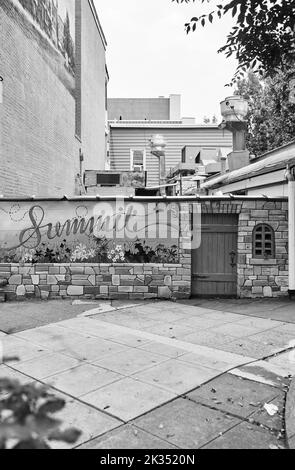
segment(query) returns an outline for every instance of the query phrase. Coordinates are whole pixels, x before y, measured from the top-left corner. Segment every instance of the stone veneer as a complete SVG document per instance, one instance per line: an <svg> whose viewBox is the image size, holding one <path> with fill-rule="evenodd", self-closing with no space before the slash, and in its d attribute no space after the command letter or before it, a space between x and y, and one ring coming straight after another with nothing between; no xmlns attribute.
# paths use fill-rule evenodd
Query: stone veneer
<svg viewBox="0 0 295 470"><path fill-rule="evenodd" d="M242 198L239 200L222 200L213 202L209 200L202 203L202 213L229 214L239 214L238 231L238 297L246 298L265 297L274 297L287 296L289 287L288 258L288 203L286 199L276 199L260 198L256 200L247 200ZM253 259L253 243L252 236L255 226L262 223L265 223L273 227L275 234L275 248L276 254L275 259Z"/></svg>
<svg viewBox="0 0 295 470"><path fill-rule="evenodd" d="M239 219L238 246L238 289L241 297L276 297L288 295L289 285L288 258L288 202L278 201L263 201L253 201L243 202ZM275 235L275 259L253 259L252 251L253 247L252 242L252 234L256 224L266 223L274 229Z"/></svg>
<svg viewBox="0 0 295 470"><path fill-rule="evenodd" d="M15 264L1 264L0 269L0 277L6 279L8 283L4 290L7 299L11 300L34 297L43 299L66 298L126 299L135 300L159 298L186 298L190 296L191 284L191 276L190 265L177 264L103 264L91 265L64 264L26 265L22 266Z"/></svg>

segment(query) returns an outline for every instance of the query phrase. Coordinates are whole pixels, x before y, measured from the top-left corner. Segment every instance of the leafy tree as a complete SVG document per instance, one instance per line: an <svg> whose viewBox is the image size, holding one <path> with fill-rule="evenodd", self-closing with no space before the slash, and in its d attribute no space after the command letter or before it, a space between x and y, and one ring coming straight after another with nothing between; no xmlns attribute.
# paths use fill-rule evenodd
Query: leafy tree
<svg viewBox="0 0 295 470"><path fill-rule="evenodd" d="M295 136L295 102L291 98L292 88L290 78L294 75L295 69L291 68L288 72L279 71L274 77L267 77L260 79L253 72L249 72L247 78L240 80L237 84L236 93L244 97L249 102L249 112L247 117L248 125L247 147L253 154L258 155L278 147L291 141Z"/></svg>
<svg viewBox="0 0 295 470"><path fill-rule="evenodd" d="M62 410L65 406L65 401L51 394L46 387L33 384L21 385L18 381L7 379L0 379L0 450L11 449L50 449L49 445L50 441L61 441L71 444L75 444L81 433L79 430L73 428L61 430L62 422L52 416Z"/></svg>
<svg viewBox="0 0 295 470"><path fill-rule="evenodd" d="M237 82L250 68L261 75L272 76L279 70L285 71L295 60L295 0L226 0L207 14L192 18L185 26L187 32L196 31L198 23L204 27L207 23L211 23L227 14L232 14L235 24L227 37L227 43L217 51L222 52L228 57L234 55L238 62L238 67L231 83ZM171 0L180 3L186 3L198 1L202 4L206 2L215 4L216 0Z"/></svg>

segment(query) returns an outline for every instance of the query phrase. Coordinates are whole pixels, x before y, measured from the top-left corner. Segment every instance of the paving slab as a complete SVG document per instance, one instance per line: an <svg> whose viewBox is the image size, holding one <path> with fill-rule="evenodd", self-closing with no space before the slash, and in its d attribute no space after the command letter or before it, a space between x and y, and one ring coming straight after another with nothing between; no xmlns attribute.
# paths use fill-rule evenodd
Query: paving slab
<svg viewBox="0 0 295 470"><path fill-rule="evenodd" d="M281 322L272 320L270 319L264 319L255 317L243 316L241 320L238 321L238 325L250 327L260 331L264 331L269 330L280 327L285 324ZM290 326L293 327L293 325Z"/></svg>
<svg viewBox="0 0 295 470"><path fill-rule="evenodd" d="M279 347L283 349L287 349L290 348L295 347L295 334L291 334L284 331L280 331L279 332L277 328L269 330L250 336L250 339L254 341L259 342L264 345L274 347Z"/></svg>
<svg viewBox="0 0 295 470"><path fill-rule="evenodd" d="M173 338L181 338L190 333L191 333L192 329L191 327L187 326L179 325L176 323L170 323L166 324L162 323L156 326L152 326L141 328L145 331L150 333L168 337Z"/></svg>
<svg viewBox="0 0 295 470"><path fill-rule="evenodd" d="M253 335L254 335L260 332L260 330L250 326L246 326L242 324L241 325L241 321L236 323L230 323L212 328L212 330L216 333L224 335L227 335L231 337L238 338L247 337Z"/></svg>
<svg viewBox="0 0 295 470"><path fill-rule="evenodd" d="M3 354L9 360L9 364L12 365L17 363L22 362L35 358L42 356L42 355L50 353L51 351L41 346L35 345L29 342L16 337L7 335L1 342L1 346ZM8 362L5 359L4 362Z"/></svg>
<svg viewBox="0 0 295 470"><path fill-rule="evenodd" d="M32 379L21 373L7 366L2 364L1 366L0 364L0 379L6 379L15 380L19 381L22 385L25 385L32 382Z"/></svg>
<svg viewBox="0 0 295 470"><path fill-rule="evenodd" d="M261 384L255 383L229 374L225 374L212 381L208 384L201 387L188 394L187 397L195 402L215 408L226 413L230 413L243 418L247 418L256 411L258 407L262 407L266 403L278 396L278 391L274 388Z"/></svg>
<svg viewBox="0 0 295 470"><path fill-rule="evenodd" d="M263 407L257 410L251 417L255 422L277 432L277 436L280 433L285 434L285 429L284 414L286 399L286 391L280 391L278 396L267 403L277 406L278 412L274 416L270 416L267 412L265 408Z"/></svg>
<svg viewBox="0 0 295 470"><path fill-rule="evenodd" d="M81 361L94 362L100 359L108 356L112 354L122 352L129 349L129 346L124 345L100 338L92 338L77 344L74 349L64 349L59 351L59 353L69 356Z"/></svg>
<svg viewBox="0 0 295 470"><path fill-rule="evenodd" d="M181 325L190 328L191 332L197 332L219 326L222 326L227 324L227 320L216 320L212 318L208 318L207 319L208 315L203 315L201 316L185 318L173 322L179 326Z"/></svg>
<svg viewBox="0 0 295 470"><path fill-rule="evenodd" d="M275 320L292 323L295 323L294 302L287 297L283 299L214 299L198 299L180 300L179 303L183 305L194 306L201 308L214 309L216 310L229 312L256 317Z"/></svg>
<svg viewBox="0 0 295 470"><path fill-rule="evenodd" d="M119 334L117 330L112 336L111 334L106 336L106 339L108 339L118 344L130 347L136 348L142 345L148 344L151 340L149 338L145 338L136 334L136 330L135 329L133 333L123 333ZM132 332L133 330L129 330Z"/></svg>
<svg viewBox="0 0 295 470"><path fill-rule="evenodd" d="M277 366L285 373L287 373L291 376L295 375L295 350L293 349L291 350L283 353L271 358L267 359L267 362L272 365Z"/></svg>
<svg viewBox="0 0 295 470"><path fill-rule="evenodd" d="M120 421L88 406L74 399L69 399L66 395L61 395L66 401L66 407L60 412L55 414L54 416L62 421L62 429L72 428L73 427L79 429L82 433L78 441L73 445L69 445L65 443L58 442L53 442L51 445L53 449L67 449L75 447L114 429L122 424ZM53 389L52 393L56 393Z"/></svg>
<svg viewBox="0 0 295 470"><path fill-rule="evenodd" d="M281 332L283 332L289 334L293 334L295 337L295 324L287 323L280 323L280 325L276 327L276 331Z"/></svg>
<svg viewBox="0 0 295 470"><path fill-rule="evenodd" d="M215 357L210 357L205 355L194 353L188 353L177 358L181 362L192 364L199 365L217 370L221 372L227 372L233 368L233 364L230 362L222 361L219 357L217 352Z"/></svg>
<svg viewBox="0 0 295 470"><path fill-rule="evenodd" d="M13 368L37 380L41 380L77 366L82 364L81 362L73 358L69 357L59 354L51 353L53 354L43 355L39 358L35 358L31 360L15 364Z"/></svg>
<svg viewBox="0 0 295 470"><path fill-rule="evenodd" d="M53 376L44 380L47 384L57 389L74 397L80 397L96 390L121 379L123 376L117 373L101 368L93 366L89 364L85 364L71 369Z"/></svg>
<svg viewBox="0 0 295 470"><path fill-rule="evenodd" d="M197 449L219 436L219 434L237 425L241 420L230 416L226 417L220 412L192 402L188 400L180 398L134 421L136 426L182 449Z"/></svg>
<svg viewBox="0 0 295 470"><path fill-rule="evenodd" d="M102 449L106 450L117 449L128 449L126 450L135 449L177 449L177 447L136 427L132 425L126 425L114 430L101 437L91 441L79 447L78 449L85 450L89 450Z"/></svg>
<svg viewBox="0 0 295 470"><path fill-rule="evenodd" d="M286 365L286 369L283 365L274 364L266 360L264 361L258 361L254 363L237 368L230 371L231 374L257 382L269 385L280 388L284 387L289 385L290 370Z"/></svg>
<svg viewBox="0 0 295 470"><path fill-rule="evenodd" d="M176 394L180 395L189 391L198 386L219 375L221 373L216 370L207 368L197 364L190 364L171 359L157 366L151 368L143 372L135 373L133 377L147 384L153 385L175 393Z"/></svg>
<svg viewBox="0 0 295 470"><path fill-rule="evenodd" d="M68 348L70 349L75 348L77 344L86 340L89 336L89 335L69 330L66 333L65 329L60 327L56 325L50 325L43 327L37 328L33 330L29 330L16 334L15 337L23 339L31 343L36 344L54 351L56 351Z"/></svg>
<svg viewBox="0 0 295 470"><path fill-rule="evenodd" d="M115 372L121 373L122 375L129 376L136 373L152 367L162 362L166 362L168 359L162 355L158 355L145 351L139 349L133 348L123 353L116 353L106 357L99 360L94 363L96 365Z"/></svg>
<svg viewBox="0 0 295 470"><path fill-rule="evenodd" d="M263 449L279 448L278 446L286 447L284 441L279 441L276 435L270 433L270 431L262 429L258 426L243 422L208 444L203 447L205 449L238 449L242 450Z"/></svg>
<svg viewBox="0 0 295 470"><path fill-rule="evenodd" d="M121 380L100 389L92 393L83 396L83 402L88 403L101 410L104 410L126 422L139 416L173 399L176 395L170 391L169 392L147 384L138 381L131 378L126 378Z"/></svg>
<svg viewBox="0 0 295 470"><path fill-rule="evenodd" d="M162 355L168 358L173 358L175 359L187 354L187 350L180 348L153 341L154 342L149 342L149 343L139 347L139 349L146 351L147 351L160 355Z"/></svg>
<svg viewBox="0 0 295 470"><path fill-rule="evenodd" d="M204 320L207 321L214 320L217 326L217 322L223 324L232 323L237 322L243 319L243 316L225 311L219 312L221 311L212 310L208 310L204 317Z"/></svg>
<svg viewBox="0 0 295 470"><path fill-rule="evenodd" d="M208 329L188 334L181 338L189 343L201 345L209 347L217 348L217 346L222 346L227 343L231 343L235 338L232 336L216 332L211 328L209 331Z"/></svg>
<svg viewBox="0 0 295 470"><path fill-rule="evenodd" d="M270 356L284 350L284 347L280 346L273 345L263 344L258 341L254 341L248 337L244 338L236 338L235 340L221 344L223 345L216 344L216 349L222 349L220 350L231 352L239 355L246 356L251 356L258 359L262 359Z"/></svg>

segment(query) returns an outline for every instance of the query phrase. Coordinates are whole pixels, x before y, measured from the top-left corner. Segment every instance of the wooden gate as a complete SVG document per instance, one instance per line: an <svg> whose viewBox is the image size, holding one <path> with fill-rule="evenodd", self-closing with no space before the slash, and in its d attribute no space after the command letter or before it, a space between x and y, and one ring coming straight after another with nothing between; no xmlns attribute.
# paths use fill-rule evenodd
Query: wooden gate
<svg viewBox="0 0 295 470"><path fill-rule="evenodd" d="M192 251L192 295L207 297L213 296L222 297L237 297L237 249L238 219L238 215L208 214L202 214L202 233L201 244L199 248Z"/></svg>

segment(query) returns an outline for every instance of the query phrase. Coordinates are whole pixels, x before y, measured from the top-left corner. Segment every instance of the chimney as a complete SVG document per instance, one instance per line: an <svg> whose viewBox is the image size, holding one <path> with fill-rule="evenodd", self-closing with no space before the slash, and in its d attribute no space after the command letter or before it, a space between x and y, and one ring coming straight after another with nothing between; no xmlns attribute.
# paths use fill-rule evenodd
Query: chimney
<svg viewBox="0 0 295 470"><path fill-rule="evenodd" d="M247 124L246 117L248 113L248 103L240 96L237 95L226 98L221 104L221 113L223 117L223 127L233 133L233 151L228 156L228 161L229 171L233 171L248 165L250 162L250 154L246 147L246 140Z"/></svg>
<svg viewBox="0 0 295 470"><path fill-rule="evenodd" d="M172 121L180 121L181 119L181 95L179 94L171 94L169 100L170 100L169 119Z"/></svg>

